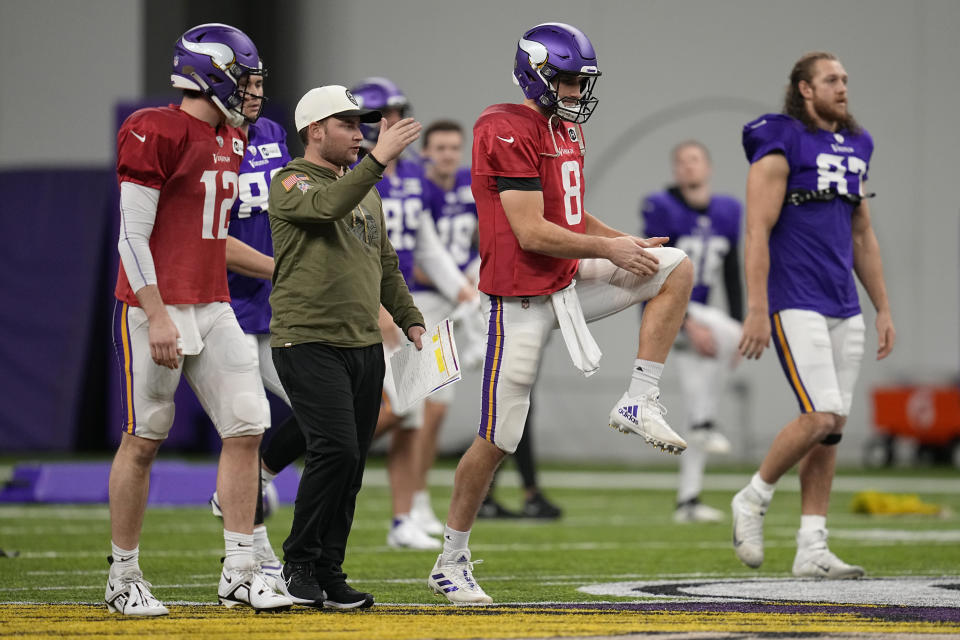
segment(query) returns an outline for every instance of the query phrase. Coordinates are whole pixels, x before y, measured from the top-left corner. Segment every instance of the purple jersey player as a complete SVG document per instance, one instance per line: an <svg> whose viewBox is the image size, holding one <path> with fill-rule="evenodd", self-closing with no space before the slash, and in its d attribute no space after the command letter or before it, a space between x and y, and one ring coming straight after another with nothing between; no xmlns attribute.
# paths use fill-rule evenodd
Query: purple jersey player
<svg viewBox="0 0 960 640"><path fill-rule="evenodd" d="M737 347L742 329L742 292L738 252L741 218L741 204L730 196L712 194L711 186L712 167L709 152L703 144L693 139L676 144L671 155L675 184L667 190L650 195L643 203L644 232L648 235L670 237L670 244L684 250L694 265L694 284L681 335L673 354L686 407L688 449L681 458L674 520L681 523L698 522L716 522L723 519L723 512L701 502L700 498L708 454L726 454L731 450L731 443L714 425L719 398L728 374L739 361ZM730 314L708 304L711 295L723 282Z"/></svg>
<svg viewBox="0 0 960 640"><path fill-rule="evenodd" d="M743 144L750 166L747 182L746 275L749 304L739 351L748 358L760 358L772 335L781 363L800 406L800 415L780 430L752 481L733 498L734 551L742 562L756 569L763 561L763 518L777 482L793 465L798 465L802 510L793 575L835 579L861 577L865 570L840 560L827 547L826 515L839 440L851 406L853 390L864 351L865 328L853 276L855 271L876 309L877 359L885 358L893 349L895 333L886 292L879 247L872 226L864 186L873 149L872 137L860 127L847 108L847 74L838 59L828 52L813 52L799 59L791 73L782 114L768 114L744 126Z"/></svg>

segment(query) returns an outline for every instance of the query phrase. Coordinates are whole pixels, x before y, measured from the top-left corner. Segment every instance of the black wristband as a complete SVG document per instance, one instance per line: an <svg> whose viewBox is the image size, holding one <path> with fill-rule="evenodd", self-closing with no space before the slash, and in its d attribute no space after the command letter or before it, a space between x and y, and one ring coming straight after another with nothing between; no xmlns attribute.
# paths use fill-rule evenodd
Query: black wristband
<svg viewBox="0 0 960 640"><path fill-rule="evenodd" d="M386 169L386 165L381 162L374 156L373 156L372 152L368 152L367 155L372 161L382 169Z"/></svg>

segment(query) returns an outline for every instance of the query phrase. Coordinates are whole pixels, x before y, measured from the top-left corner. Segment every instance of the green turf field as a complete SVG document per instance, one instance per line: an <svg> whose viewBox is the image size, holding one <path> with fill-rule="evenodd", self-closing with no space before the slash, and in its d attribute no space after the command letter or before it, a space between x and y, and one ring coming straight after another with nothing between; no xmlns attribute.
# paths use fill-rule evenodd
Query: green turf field
<svg viewBox="0 0 960 640"><path fill-rule="evenodd" d="M562 476L546 473L544 483L551 498L565 509L564 519L554 523L479 520L470 541L474 557L485 561L474 569L477 580L498 603L575 602L617 600L608 596L591 596L577 589L588 584L629 580L654 580L689 577L788 577L795 547L793 540L799 520L799 494L788 487L792 479L785 479L766 517L767 560L759 572L740 565L731 550L729 524L679 525L672 523L673 489L635 489L637 475L624 471L597 474L596 469L562 474L564 488L550 488L549 478ZM0 549L19 552L18 558L0 557L0 603L94 603L102 600L109 548L109 519L106 505L0 505ZM847 561L865 566L869 576L960 576L960 481L954 469L919 473L897 470L872 476L877 486L900 486L927 501L948 507L954 516L865 516L849 512L852 491L836 490L828 520L832 550ZM221 525L206 508L150 508L141 543L141 565L158 598L168 602L215 603L222 547ZM384 545L390 510L389 494L382 482L373 481L361 492L345 568L354 586L374 593L378 603L442 603L426 589L425 580L436 553L390 550ZM726 510L733 492L730 480L746 482L748 471L707 476L707 487L723 487L703 494L704 502ZM292 506L286 505L266 522L275 548L279 550L292 518ZM870 488L873 480L858 473L840 475L836 486ZM450 486L435 486L432 490L435 510L443 517L449 497ZM503 503L519 505L519 491L508 487L497 489ZM662 474L668 481L674 467L663 467ZM593 488L574 488L580 479ZM610 488L620 483L632 488Z"/></svg>

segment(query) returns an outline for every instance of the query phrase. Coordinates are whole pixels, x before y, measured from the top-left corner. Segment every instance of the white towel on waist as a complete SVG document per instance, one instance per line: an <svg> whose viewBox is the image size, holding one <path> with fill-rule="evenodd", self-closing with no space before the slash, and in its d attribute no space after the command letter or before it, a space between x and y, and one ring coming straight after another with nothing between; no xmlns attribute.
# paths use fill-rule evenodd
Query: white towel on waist
<svg viewBox="0 0 960 640"><path fill-rule="evenodd" d="M575 280L569 286L550 295L551 300L563 338L574 365L588 377L597 372L602 354L587 326L575 289Z"/></svg>

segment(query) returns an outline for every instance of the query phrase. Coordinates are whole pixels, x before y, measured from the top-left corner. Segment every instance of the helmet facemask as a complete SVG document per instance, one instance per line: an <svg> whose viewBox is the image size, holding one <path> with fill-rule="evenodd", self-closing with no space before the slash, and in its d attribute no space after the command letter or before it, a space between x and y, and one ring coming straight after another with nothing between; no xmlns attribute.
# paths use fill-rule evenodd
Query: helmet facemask
<svg viewBox="0 0 960 640"><path fill-rule="evenodd" d="M576 74L580 84L580 96L575 105L571 106L564 102L564 96L559 95L559 76L564 75L573 75L568 72L560 70L546 63L538 72L544 79L547 86L538 103L546 109L554 111L561 119L576 124L583 124L590 118L598 103L598 99L593 96L593 91L599 75L586 75Z"/></svg>

